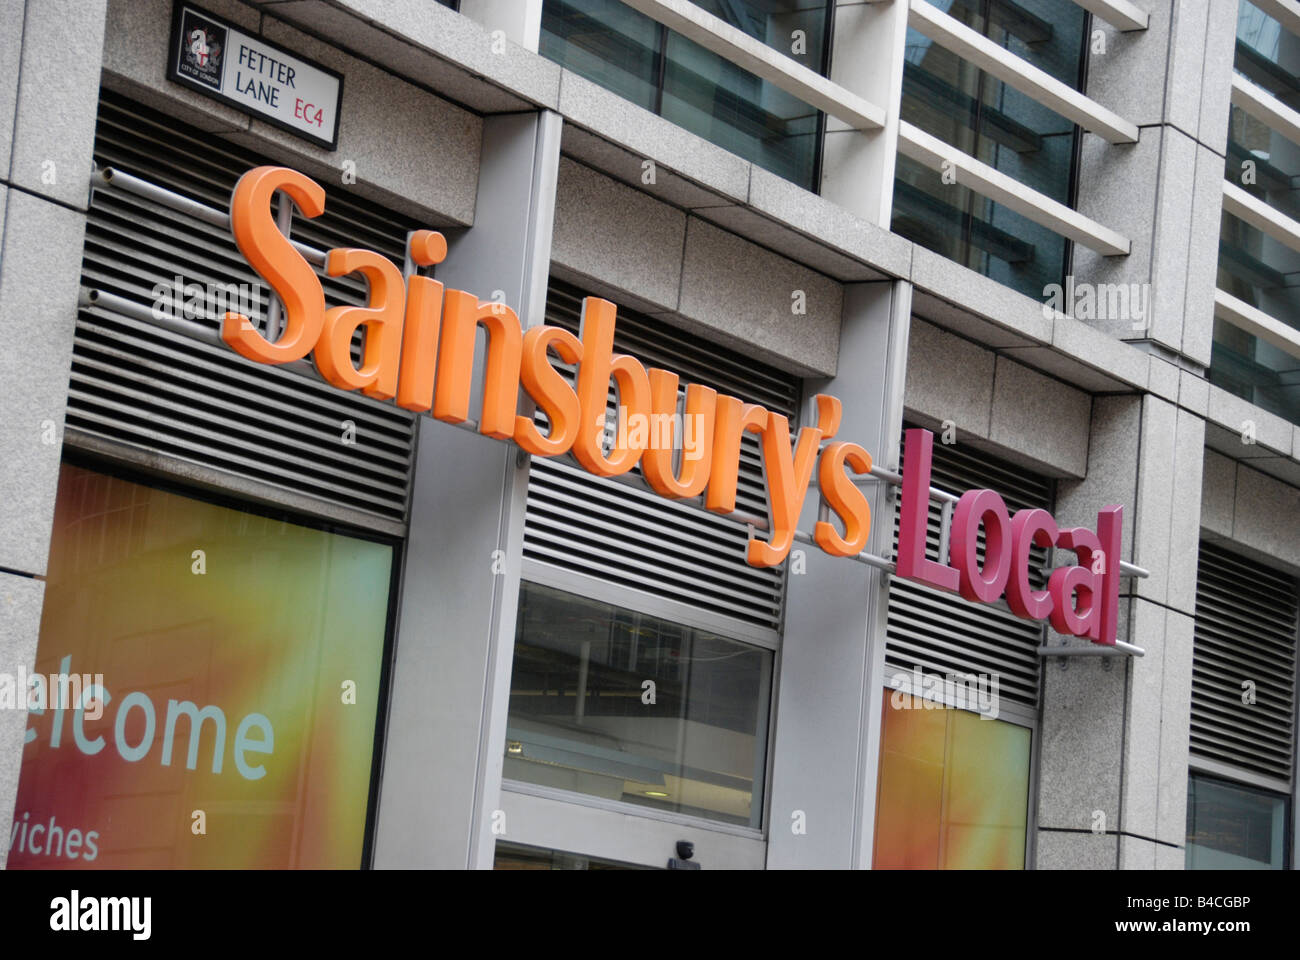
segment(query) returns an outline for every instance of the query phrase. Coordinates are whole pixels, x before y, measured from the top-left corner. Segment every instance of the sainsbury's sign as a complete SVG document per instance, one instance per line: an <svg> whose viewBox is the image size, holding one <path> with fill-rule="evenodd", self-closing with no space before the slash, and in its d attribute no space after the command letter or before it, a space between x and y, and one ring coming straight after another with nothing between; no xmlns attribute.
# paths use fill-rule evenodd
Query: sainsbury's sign
<svg viewBox="0 0 1300 960"><path fill-rule="evenodd" d="M230 347L249 360L275 365L311 357L322 378L341 390L356 391L453 424L468 421L477 329L486 329L487 348L479 433L515 443L533 456L571 455L586 471L605 478L625 474L639 464L650 488L667 499L703 497L705 508L724 515L735 511L741 441L747 430L760 438L769 514L768 539L750 536L745 559L754 567L778 566L790 552L814 469L822 499L840 523L816 522L812 540L835 557L857 556L866 548L871 526L870 504L851 476L870 473L873 456L857 443L835 439L842 419L842 403L828 394L816 395L817 423L801 428L793 443L787 417L695 383L685 387L685 418L697 427L698 451L675 468L671 432L678 416L678 375L613 351L616 306L598 297L584 299L579 334L545 324L524 330L514 310L417 274L406 277L390 259L372 250L338 247L327 252L325 272L332 277L359 273L369 284L368 304L326 307L322 285L311 266L277 228L271 203L277 190L291 197L307 218L324 213L325 191L307 176L287 168L266 166L248 171L237 184L230 202L231 230L242 254L282 301L286 323L275 343L265 338L242 313L227 312L220 335ZM1119 591L1122 507L1108 506L1098 514L1097 529L1060 528L1044 509L1023 510L1012 516L995 490L968 490L955 507L948 557L936 562L925 557L933 435L923 429L907 431L896 575L990 604L1003 596L1016 616L1051 620L1054 630L1114 645ZM617 387L621 420L665 423L669 442L650 443L644 431L619 429L607 453L605 427L610 379ZM1059 546L1074 553L1079 563L1052 571L1046 590L1033 590L1028 575L1030 548ZM421 229L409 240L409 259L419 267L440 264L448 251L441 233ZM518 411L520 388L548 417L547 433ZM366 333L360 368L354 364L349 345L363 323ZM552 357L578 368L573 387L552 364ZM975 542L982 528L986 552L981 566Z"/></svg>

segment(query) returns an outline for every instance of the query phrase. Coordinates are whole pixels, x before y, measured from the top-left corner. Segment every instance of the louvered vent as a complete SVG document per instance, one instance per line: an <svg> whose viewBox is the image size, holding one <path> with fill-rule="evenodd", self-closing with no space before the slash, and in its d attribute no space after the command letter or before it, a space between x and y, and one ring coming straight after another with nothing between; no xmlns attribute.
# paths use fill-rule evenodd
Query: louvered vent
<svg viewBox="0 0 1300 960"><path fill-rule="evenodd" d="M1209 542L1200 543L1195 624L1190 748L1191 754L1290 784L1294 755L1298 600L1296 580ZM1254 703L1242 703L1247 691L1253 691Z"/></svg>
<svg viewBox="0 0 1300 960"><path fill-rule="evenodd" d="M745 562L747 531L741 524L660 497L641 482L635 485L597 478L575 466L555 459L532 458L528 491L524 551L526 557L585 575L679 601L763 627L779 629L783 576L781 570L753 568ZM644 363L680 374L680 394L688 383L700 383L787 416L794 425L799 385L796 378L725 349L699 340L659 322L619 308L614 349L635 356ZM747 433L742 448L736 510L753 516L766 517L766 497L757 438ZM554 282L548 291L547 322L578 332L583 292ZM614 395L611 390L609 421L614 419Z"/></svg>
<svg viewBox="0 0 1300 960"><path fill-rule="evenodd" d="M413 437L412 414L281 370L248 362L227 348L185 336L153 323L92 307L79 314L67 414L68 427L95 437L160 452L178 459L273 485L392 521L405 519ZM81 283L153 307L156 283L172 289L175 276L203 291L198 322L216 331L224 308L220 294L207 295L219 285L248 284L256 298L241 310L261 322L268 292L237 251L229 232L109 185L94 190L87 228ZM95 144L95 163L124 171L210 207L225 210L237 178L266 159L106 91L101 98ZM356 245L378 251L402 264L406 234L415 224L329 188L325 215L313 220L295 216L292 237L320 249ZM364 304L367 290L360 278L322 278L328 304ZM346 420L355 425L355 443L345 443Z"/></svg>
<svg viewBox="0 0 1300 960"><path fill-rule="evenodd" d="M1043 639L1043 626L1039 622L1021 619L1002 607L968 602L956 596L895 577L890 582L887 623L886 664L907 672L918 666L927 674L971 673L997 676L1001 701L1037 708L1040 694L1040 658L1036 651ZM959 444L949 446L935 441L932 484L957 496L969 489L986 488L999 492L1011 513L1028 507L1053 508L1054 488L1052 481ZM939 560L941 505L931 502L927 538L927 557ZM1034 547L1029 580L1037 590L1046 587L1047 550ZM976 552L982 563L984 538L981 532ZM898 519L895 515L894 548L897 556Z"/></svg>

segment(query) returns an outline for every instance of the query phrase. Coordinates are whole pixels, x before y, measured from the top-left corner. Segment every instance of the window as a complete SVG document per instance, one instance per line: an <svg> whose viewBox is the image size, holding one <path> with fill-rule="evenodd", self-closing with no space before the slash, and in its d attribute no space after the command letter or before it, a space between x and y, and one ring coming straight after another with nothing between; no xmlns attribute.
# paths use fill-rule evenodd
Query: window
<svg viewBox="0 0 1300 960"><path fill-rule="evenodd" d="M822 115L802 101L626 6L606 0L544 0L539 53L631 101L807 189L815 189ZM788 0L700 0L696 5L802 64L824 74L827 54L828 5L820 0L804 3Z"/></svg>
<svg viewBox="0 0 1300 960"><path fill-rule="evenodd" d="M1287 797L1194 774L1189 780L1187 810L1188 817L1186 855L1187 869L1286 869L1289 865L1287 830L1289 802Z"/></svg>
<svg viewBox="0 0 1300 960"><path fill-rule="evenodd" d="M640 866L548 849L508 843L498 841L495 847L494 870L634 870L649 869Z"/></svg>
<svg viewBox="0 0 1300 960"><path fill-rule="evenodd" d="M1222 215L1217 285L1219 289L1293 327L1300 312L1300 254L1226 211ZM1210 382L1271 412L1300 424L1300 359L1217 317L1214 323ZM1289 217L1300 218L1300 147L1235 105L1231 108L1224 178ZM1294 72L1300 39L1246 0L1239 6L1235 63L1236 71L1294 109L1300 106L1300 76Z"/></svg>
<svg viewBox="0 0 1300 960"><path fill-rule="evenodd" d="M886 690L883 705L881 755L873 868L1018 869L1024 868L1029 802L1031 729L967 711L943 706L916 693Z"/></svg>
<svg viewBox="0 0 1300 960"><path fill-rule="evenodd" d="M1284 868L1290 864L1291 801L1294 785L1297 635L1300 630L1300 591L1294 578L1213 543L1200 543L1194 635L1186 860L1188 868Z"/></svg>
<svg viewBox="0 0 1300 960"><path fill-rule="evenodd" d="M65 463L60 479L35 672L67 677L34 686L8 863L11 868L358 868L364 861L395 552L392 545L209 502Z"/></svg>
<svg viewBox="0 0 1300 960"><path fill-rule="evenodd" d="M1078 130L1074 124L909 28L905 51L902 119L1060 202L1072 205ZM1029 296L1039 298L1048 284L1061 283L1067 270L1069 250L1066 239L957 184L943 184L940 174L900 155L895 185L892 230ZM1008 0L934 0L938 8L1071 87L1081 87L1087 39L1087 14L1072 0L1043 0L1023 4Z"/></svg>
<svg viewBox="0 0 1300 960"><path fill-rule="evenodd" d="M1039 713L1043 623L1016 618L1006 607L969 603L921 584L894 578L889 587L886 647L886 687L883 707L874 865L881 868L950 868L1023 869L1026 862L1033 744ZM934 444L933 485L952 494L983 487L998 490L1012 512L1027 508L1054 508L1054 482L964 444ZM941 504L930 502L926 556L938 561L941 541ZM1037 590L1045 587L1049 564L1048 551L1034 547L1029 580ZM978 551L982 558L984 534L981 530Z"/></svg>
<svg viewBox="0 0 1300 960"><path fill-rule="evenodd" d="M773 653L711 633L525 581L521 594L513 665L504 778L735 824L760 827Z"/></svg>

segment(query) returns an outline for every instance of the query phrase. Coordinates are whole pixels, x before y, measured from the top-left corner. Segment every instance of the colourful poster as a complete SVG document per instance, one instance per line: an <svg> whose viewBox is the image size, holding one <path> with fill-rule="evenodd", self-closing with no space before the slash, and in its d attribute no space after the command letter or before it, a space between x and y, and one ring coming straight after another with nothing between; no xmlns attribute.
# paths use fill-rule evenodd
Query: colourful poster
<svg viewBox="0 0 1300 960"><path fill-rule="evenodd" d="M394 547L210 503L65 464L61 475L35 674L23 682L30 709L8 864L11 868L358 868L363 856Z"/></svg>
<svg viewBox="0 0 1300 960"><path fill-rule="evenodd" d="M910 697L907 709L893 706L893 691L885 689L875 844L873 864L876 868L963 869L1024 869L1027 826L1031 731L1026 727Z"/></svg>

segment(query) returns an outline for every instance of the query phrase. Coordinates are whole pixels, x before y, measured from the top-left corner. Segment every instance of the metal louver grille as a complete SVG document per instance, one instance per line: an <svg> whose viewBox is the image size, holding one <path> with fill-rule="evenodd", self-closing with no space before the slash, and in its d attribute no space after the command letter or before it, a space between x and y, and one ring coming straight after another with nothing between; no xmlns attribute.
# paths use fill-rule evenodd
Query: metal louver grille
<svg viewBox="0 0 1300 960"><path fill-rule="evenodd" d="M250 363L228 349L92 305L78 316L66 423L76 432L120 444L130 445L399 523L406 515L414 420L410 413L282 370ZM151 308L156 302L155 285L174 291L176 277L190 289L172 306L196 308L185 317L216 332L231 286L243 284L251 298L235 308L261 321L269 292L238 252L229 232L123 190L101 186L94 191L87 228L81 283ZM106 91L101 96L95 143L95 163L129 173L211 207L226 209L235 182L245 171L266 161L256 155ZM414 224L345 195L330 194L322 218L294 218L293 238L317 247L362 246L403 262L405 237ZM329 304L364 304L367 290L361 278L322 278ZM347 420L355 426L355 443L343 443Z"/></svg>
<svg viewBox="0 0 1300 960"><path fill-rule="evenodd" d="M1040 698L1040 658L1035 650L1041 645L1043 626L1038 622L1021 619L1002 607L970 603L944 592L894 577L890 582L887 621L886 663L889 668L908 671L918 666L924 673L945 675L960 673L997 675L1001 701L1036 708ZM932 482L937 488L959 495L969 489L986 488L999 492L1011 513L1031 506L1052 510L1055 490L1052 481L968 448L935 443ZM927 534L927 557L939 560L941 505L931 502ZM1029 579L1036 589L1043 589L1046 581L1047 550L1034 547ZM983 560L983 535L981 531L976 554ZM895 515L894 550L896 556L899 518Z"/></svg>
<svg viewBox="0 0 1300 960"><path fill-rule="evenodd" d="M1296 580L1208 542L1200 543L1194 639L1190 753L1289 784L1294 758L1298 598ZM1253 703L1242 702L1247 693L1253 690Z"/></svg>
<svg viewBox="0 0 1300 960"><path fill-rule="evenodd" d="M771 629L779 629L783 578L781 570L752 568L745 561L747 530L735 521L661 498L647 487L597 478L564 461L533 457L528 490L524 548L525 557L581 574L687 603L712 612ZM797 379L725 349L698 340L665 325L619 309L614 349L635 356L644 363L681 374L680 394L688 383L700 383L788 416L794 424L799 385ZM736 509L747 514L766 517L766 497L757 438L747 434L742 446ZM553 282L548 292L547 322L577 332L583 294L567 285ZM614 395L611 389L609 423L614 421Z"/></svg>

